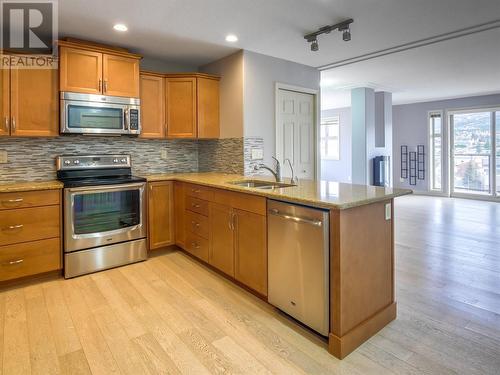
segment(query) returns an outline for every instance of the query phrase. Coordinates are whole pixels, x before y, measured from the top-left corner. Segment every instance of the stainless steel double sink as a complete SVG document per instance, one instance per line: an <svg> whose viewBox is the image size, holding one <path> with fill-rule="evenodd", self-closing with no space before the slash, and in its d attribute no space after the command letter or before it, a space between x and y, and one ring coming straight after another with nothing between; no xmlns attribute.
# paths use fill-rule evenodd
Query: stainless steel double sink
<svg viewBox="0 0 500 375"><path fill-rule="evenodd" d="M270 190L280 188L293 187L297 185L285 183L269 181L257 180L240 180L236 181L229 182L229 184L249 188L253 188L266 190Z"/></svg>

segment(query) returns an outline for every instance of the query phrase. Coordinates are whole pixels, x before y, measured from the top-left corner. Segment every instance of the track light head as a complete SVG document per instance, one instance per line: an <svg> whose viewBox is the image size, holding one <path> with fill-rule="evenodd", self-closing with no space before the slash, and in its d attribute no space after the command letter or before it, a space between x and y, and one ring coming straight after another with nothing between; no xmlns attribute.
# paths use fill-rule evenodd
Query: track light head
<svg viewBox="0 0 500 375"><path fill-rule="evenodd" d="M317 40L318 39L315 39L311 41L311 51L315 52L319 50L319 46Z"/></svg>
<svg viewBox="0 0 500 375"><path fill-rule="evenodd" d="M350 29L348 28L344 30L343 31L343 40L345 41L349 41L351 40L351 36Z"/></svg>

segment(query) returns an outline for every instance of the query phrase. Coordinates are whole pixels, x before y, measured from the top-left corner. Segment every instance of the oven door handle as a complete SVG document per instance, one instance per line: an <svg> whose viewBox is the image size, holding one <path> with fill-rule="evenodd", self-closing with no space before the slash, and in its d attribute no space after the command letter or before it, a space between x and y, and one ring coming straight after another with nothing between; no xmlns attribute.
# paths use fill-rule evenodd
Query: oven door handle
<svg viewBox="0 0 500 375"><path fill-rule="evenodd" d="M137 188L145 188L147 182L137 182L139 183L134 183L114 185L108 185L98 186L86 187L66 188L65 190L71 193L76 192L91 192L93 193L101 191L105 192L112 191L123 191L132 189Z"/></svg>

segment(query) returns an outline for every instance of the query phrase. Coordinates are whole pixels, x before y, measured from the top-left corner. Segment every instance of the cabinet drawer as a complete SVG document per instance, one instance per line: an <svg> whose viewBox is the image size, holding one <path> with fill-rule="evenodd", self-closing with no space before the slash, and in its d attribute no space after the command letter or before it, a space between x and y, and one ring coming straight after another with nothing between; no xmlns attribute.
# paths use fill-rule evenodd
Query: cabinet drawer
<svg viewBox="0 0 500 375"><path fill-rule="evenodd" d="M60 239L51 239L12 245L0 247L0 281L4 281L56 270L61 269L61 260Z"/></svg>
<svg viewBox="0 0 500 375"><path fill-rule="evenodd" d="M5 245L51 238L60 237L60 206L48 206L44 207L29 208L0 211L0 246Z"/></svg>
<svg viewBox="0 0 500 375"><path fill-rule="evenodd" d="M206 200L210 201L212 199L213 191L212 189L203 186L190 184L186 184L186 195L200 199Z"/></svg>
<svg viewBox="0 0 500 375"><path fill-rule="evenodd" d="M5 193L0 193L0 210L43 206L56 205L60 205L60 190L46 190L44 191L37 191Z"/></svg>
<svg viewBox="0 0 500 375"><path fill-rule="evenodd" d="M234 192L220 189L214 189L213 196L213 201L217 203L228 205L234 208L250 212L261 215L266 215L266 198L250 194Z"/></svg>
<svg viewBox="0 0 500 375"><path fill-rule="evenodd" d="M208 216L209 208L208 201L206 201L196 198L190 196L186 196L186 209L190 211L195 212L204 216Z"/></svg>
<svg viewBox="0 0 500 375"><path fill-rule="evenodd" d="M186 211L185 220L185 228L186 232L191 232L200 236L208 240L209 232L209 226L207 217L190 211Z"/></svg>
<svg viewBox="0 0 500 375"><path fill-rule="evenodd" d="M191 232L187 232L186 235L186 251L187 251L198 258L208 263L209 249L209 241L206 239Z"/></svg>

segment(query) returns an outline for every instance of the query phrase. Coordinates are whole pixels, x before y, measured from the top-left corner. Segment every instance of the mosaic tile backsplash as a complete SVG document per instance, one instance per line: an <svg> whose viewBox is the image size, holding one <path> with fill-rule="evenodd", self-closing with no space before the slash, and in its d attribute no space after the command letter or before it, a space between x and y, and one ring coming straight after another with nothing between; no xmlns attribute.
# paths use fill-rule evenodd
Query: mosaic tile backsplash
<svg viewBox="0 0 500 375"><path fill-rule="evenodd" d="M208 171L240 174L244 174L244 165L243 138L226 138L228 139L212 140L199 140L198 145L199 171L204 172Z"/></svg>
<svg viewBox="0 0 500 375"><path fill-rule="evenodd" d="M137 175L159 173L209 171L253 175L258 174L252 167L263 160L251 160L251 150L257 148L263 149L264 143L262 138L234 138L215 140L151 140L129 137L105 137L66 135L55 138L12 138L8 137L0 138L0 151L8 152L8 162L0 165L0 183L52 180L56 178L55 157L64 154L130 154L132 158L133 173ZM166 160L161 158L161 150L166 150L167 156Z"/></svg>
<svg viewBox="0 0 500 375"><path fill-rule="evenodd" d="M259 137L248 137L244 139L244 174L247 176L255 176L265 174L267 174L263 171L256 171L255 166L262 163L264 160L252 160L251 154L253 149L257 149L264 150L264 139Z"/></svg>
<svg viewBox="0 0 500 375"><path fill-rule="evenodd" d="M191 172L198 171L198 141L186 140L150 140L128 137L101 137L70 135L53 138L0 138L0 150L8 152L8 163L0 165L0 182L39 181L56 179L55 157L64 154L130 154L132 157L133 173L137 175L152 173ZM161 159L161 150L167 151L167 159Z"/></svg>

